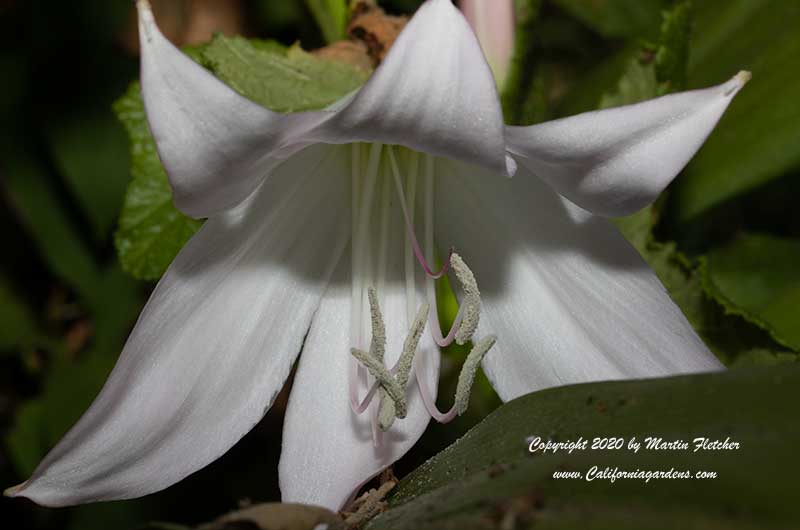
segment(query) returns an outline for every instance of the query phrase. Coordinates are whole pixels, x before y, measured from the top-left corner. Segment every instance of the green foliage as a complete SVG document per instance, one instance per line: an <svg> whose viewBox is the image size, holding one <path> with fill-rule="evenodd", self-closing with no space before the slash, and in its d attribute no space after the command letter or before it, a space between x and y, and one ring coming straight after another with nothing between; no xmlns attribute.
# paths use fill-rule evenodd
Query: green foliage
<svg viewBox="0 0 800 530"><path fill-rule="evenodd" d="M345 38L345 34L348 10L346 0L306 0L306 4L313 15L322 32L325 39L328 43L334 42Z"/></svg>
<svg viewBox="0 0 800 530"><path fill-rule="evenodd" d="M692 30L692 4L688 1L684 1L662 14L663 18L658 46L655 51L655 62L656 76L659 82L668 85L670 90L681 90L685 88L687 83L687 73L689 58L690 39Z"/></svg>
<svg viewBox="0 0 800 530"><path fill-rule="evenodd" d="M793 365L651 380L586 384L552 389L526 395L501 407L457 442L403 479L390 499L390 509L371 522L367 530L517 528L565 529L788 528L797 522L794 478L800 470L800 461L794 456L800 433L793 402L800 379L800 366ZM604 450L529 454L527 440L531 435L558 441L612 437L644 439L650 436L690 442L697 437L739 442L740 450L700 451ZM586 472L593 466L631 471L642 470L715 471L718 478L705 480L655 480L646 484L637 480L552 480L554 471Z"/></svg>
<svg viewBox="0 0 800 530"><path fill-rule="evenodd" d="M46 337L21 309L11 313L26 334L15 339L28 345L46 348L51 355L53 365L44 378L43 391L38 398L27 401L18 412L14 427L7 439L11 457L20 472L27 473L55 443L86 408L96 394L114 363L129 328L139 308L140 301L137 285L120 271L116 264L107 265L96 261L84 243L71 218L49 184L45 170L23 150L16 150L5 157L9 170L5 185L11 199L43 258L57 277L81 297L80 313L92 318L93 335L91 344L77 361L69 356L64 343ZM3 326L13 324L5 320Z"/></svg>
<svg viewBox="0 0 800 530"><path fill-rule="evenodd" d="M35 318L27 305L12 288L6 279L0 276L0 321L2 325L0 329L0 354L7 353L17 348L29 347L38 333Z"/></svg>
<svg viewBox="0 0 800 530"><path fill-rule="evenodd" d="M293 112L322 109L358 88L369 74L345 63L325 60L313 56L295 45L280 53L275 48L256 44L240 37L229 38L218 35L202 52L203 63L222 80L243 95L269 109L278 112Z"/></svg>
<svg viewBox="0 0 800 530"><path fill-rule="evenodd" d="M545 106L542 81L533 65L535 61L537 49L536 43L537 25L541 8L541 0L515 0L515 6L516 24L514 50L506 79L501 91L501 99L506 123L519 125L532 123L538 121Z"/></svg>
<svg viewBox="0 0 800 530"><path fill-rule="evenodd" d="M800 41L797 37L797 29L800 25L800 11L795 3L781 0L709 0L697 3L697 21L689 73L689 86L700 87L720 83L743 69L753 72L753 79L738 95L705 145L675 184L671 214L678 223L686 223L718 205L735 198L800 167L800 106L796 103L800 90L800 70L794 66L800 54Z"/></svg>
<svg viewBox="0 0 800 530"><path fill-rule="evenodd" d="M623 37L638 37L645 35L657 33L660 20L660 11L669 6L669 0L553 0L554 3L581 21L604 37L618 38Z"/></svg>
<svg viewBox="0 0 800 530"><path fill-rule="evenodd" d="M663 20L657 44L645 46L638 57L633 59L619 82L616 92L604 95L600 103L600 108L605 108L635 103L656 97L685 87L688 64L688 46L691 30L691 6L689 2L678 3L671 11L662 12Z"/></svg>
<svg viewBox="0 0 800 530"><path fill-rule="evenodd" d="M367 77L367 73L343 63L321 60L295 46L287 48L270 41L249 41L240 37L228 38L217 34L212 42L201 48L189 51L194 58L213 72L223 81L246 97L274 111L293 112L324 108L357 88ZM174 207L167 176L159 159L155 144L148 127L138 83L131 86L128 91L114 106L116 113L127 129L130 141L132 179L125 197L115 241L120 261L125 271L139 279L155 280L160 277L185 243L199 228L203 222L186 217Z"/></svg>
<svg viewBox="0 0 800 530"><path fill-rule="evenodd" d="M109 111L92 115L83 115L62 120L50 125L48 135L54 158L72 193L89 218L96 240L105 241L115 224L126 188L128 159L125 132Z"/></svg>
<svg viewBox="0 0 800 530"><path fill-rule="evenodd" d="M702 268L702 282L707 292L729 313L738 315L768 331L776 341L796 351L800 351L800 278L796 269L800 261L800 241L759 234L743 234L727 246L715 249L706 256Z"/></svg>

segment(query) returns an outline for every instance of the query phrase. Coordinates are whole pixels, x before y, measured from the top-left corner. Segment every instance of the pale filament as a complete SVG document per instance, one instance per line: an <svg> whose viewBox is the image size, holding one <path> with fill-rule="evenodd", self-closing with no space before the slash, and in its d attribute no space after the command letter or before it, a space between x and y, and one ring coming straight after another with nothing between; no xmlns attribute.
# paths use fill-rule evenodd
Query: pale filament
<svg viewBox="0 0 800 530"><path fill-rule="evenodd" d="M385 146L392 175L406 226L405 267L408 319L412 321L416 297L413 261L415 256L426 275L426 297L430 306L428 319L431 337L439 347L446 347L454 342L465 317L465 304L461 304L452 326L445 337L442 332L438 314L435 280L444 276L451 266L455 250L450 249L447 259L439 271L434 272L429 265L435 259L433 246L434 160L429 154L425 156L424 183L424 206L425 250L424 254L415 233L413 221L415 213L416 183L419 170L419 159L416 153L411 153L407 178L408 196L404 189L397 159L392 146ZM355 210L353 214L353 275L351 329L356 348L363 349L364 329L363 313L366 271L371 270L369 232L370 216L378 182L381 151L385 147L375 143L370 150L364 181L360 182L362 160L359 146L353 147L353 202ZM351 409L356 414L362 414L368 410L381 385L380 381L374 379L363 399L359 399L358 382L369 380L363 366L352 357L349 391ZM378 243L378 290L382 291L385 281L388 239L389 183L384 179L380 188L380 239ZM425 379L420 362L413 362L413 369L424 406L432 418L441 423L452 421L460 412L458 401L446 412L440 411L436 405L435 395ZM378 429L378 406L370 415L375 446L381 445L383 432ZM469 341L474 327L469 327L458 340L462 341L465 334ZM397 374L400 359L388 372L393 377ZM487 350L479 353L480 347L474 347L473 352L482 356Z"/></svg>

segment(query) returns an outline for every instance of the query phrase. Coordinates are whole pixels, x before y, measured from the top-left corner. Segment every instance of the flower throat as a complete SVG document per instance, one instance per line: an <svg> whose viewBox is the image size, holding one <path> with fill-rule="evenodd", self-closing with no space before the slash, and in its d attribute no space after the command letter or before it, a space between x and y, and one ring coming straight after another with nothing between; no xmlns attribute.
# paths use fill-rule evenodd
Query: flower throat
<svg viewBox="0 0 800 530"><path fill-rule="evenodd" d="M454 342L462 346L472 341L480 319L480 293L475 277L462 258L451 248L441 268L434 270L434 183L435 163L433 157L404 149L397 155L393 146L353 144L352 149L352 216L351 365L349 377L349 400L353 412L359 415L369 411L375 445L382 445L382 433L390 429L395 420L405 418L408 410L407 392L413 371L423 403L431 417L444 424L465 412L477 369L482 359L495 343L495 337L490 336L475 342L459 374L454 405L445 413L438 409L432 392L414 359L427 324L431 338L441 348ZM390 218L392 187L401 207L406 235L403 239L403 264L407 321L411 323L400 355L394 366L387 368L384 359L386 351L386 328L379 302L379 292L385 287L390 239ZM448 333L444 336L438 316L435 280L447 274L451 269L461 287L462 297L456 317ZM422 215L424 227L424 251L418 240L414 225L418 195L422 196ZM417 265L425 276L425 300L417 306L416 273ZM365 380L365 372L372 376L373 381L363 399L359 398L359 382ZM367 322L370 328L370 345L366 348ZM373 228L378 228L377 244L373 245ZM377 407L369 407L377 394L379 401ZM400 163L405 163L405 184ZM420 175L423 187L418 194L418 182ZM368 273L372 270L377 271L374 277Z"/></svg>

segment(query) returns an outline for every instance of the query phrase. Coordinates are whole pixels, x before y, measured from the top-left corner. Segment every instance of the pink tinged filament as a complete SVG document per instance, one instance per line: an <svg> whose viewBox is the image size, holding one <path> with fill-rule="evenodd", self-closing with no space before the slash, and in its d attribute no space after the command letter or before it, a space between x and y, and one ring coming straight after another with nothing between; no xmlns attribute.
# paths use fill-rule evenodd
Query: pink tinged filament
<svg viewBox="0 0 800 530"><path fill-rule="evenodd" d="M405 197L405 193L400 178L400 172L394 154L390 147L388 152L396 188L404 218L407 236L412 246L414 254L420 266L429 279L436 280L442 278L449 270L455 249L451 247L444 263L438 271L434 272L426 259L417 238L415 229ZM453 323L446 337L442 333L438 313L436 295L430 301L429 324L431 337L439 347L446 347L453 343L458 330L463 320L464 307L460 306ZM432 418L441 423L449 423L458 415L455 403L446 413L439 410L433 398L432 393L419 370L415 365L415 372L418 385L424 406ZM363 400L358 399L358 377L350 377L349 386L350 407L355 414L360 415L367 411L380 386L379 380L373 382ZM373 439L376 446L381 446L382 434L377 428L377 410L371 419ZM390 375L395 375L399 365L399 361L389 371Z"/></svg>

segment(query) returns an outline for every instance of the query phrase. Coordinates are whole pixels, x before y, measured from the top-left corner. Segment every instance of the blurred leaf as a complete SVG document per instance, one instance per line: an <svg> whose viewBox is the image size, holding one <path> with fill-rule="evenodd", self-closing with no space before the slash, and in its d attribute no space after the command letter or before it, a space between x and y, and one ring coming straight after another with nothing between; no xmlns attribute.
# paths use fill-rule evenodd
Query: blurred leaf
<svg viewBox="0 0 800 530"><path fill-rule="evenodd" d="M21 347L29 346L32 338L38 333L36 321L30 311L25 302L21 300L4 278L0 275L0 353L9 352Z"/></svg>
<svg viewBox="0 0 800 530"><path fill-rule="evenodd" d="M657 95L659 87L656 76L655 69L653 64L643 64L639 60L635 60L630 63L628 68L619 82L616 92L604 95L601 100L599 108L603 109L613 107L621 106L638 102L653 98Z"/></svg>
<svg viewBox="0 0 800 530"><path fill-rule="evenodd" d="M756 348L746 351L737 356L735 360L728 367L735 368L757 366L767 366L776 365L793 362L795 363L800 362L800 357L793 352L783 352L760 348Z"/></svg>
<svg viewBox="0 0 800 530"><path fill-rule="evenodd" d="M114 265L106 268L96 263L69 216L50 185L47 173L21 146L5 152L7 175L5 183L11 202L51 270L79 295L79 301L88 312L94 332L87 350L79 353L78 359L68 358L63 345L46 343L54 358L43 383L44 389L40 397L25 403L18 413L14 426L7 438L11 458L21 472L28 472L81 414L99 390L115 361L140 305L138 285Z"/></svg>
<svg viewBox="0 0 800 530"><path fill-rule="evenodd" d="M506 123L518 125L536 123L538 115L544 106L544 89L541 83L537 83L536 62L536 33L541 7L541 0L515 0L515 33L514 50L506 80L502 89L501 99Z"/></svg>
<svg viewBox="0 0 800 530"><path fill-rule="evenodd" d="M325 40L329 43L344 39L347 20L348 9L346 0L304 0L312 13L323 34Z"/></svg>
<svg viewBox="0 0 800 530"><path fill-rule="evenodd" d="M135 82L113 108L127 129L130 141L132 180L126 194L115 239L118 256L125 271L139 279L155 280L160 277L186 242L203 223L185 216L174 207L169 183L148 127L139 85ZM368 74L347 64L319 59L295 46L287 49L271 41L249 41L240 37L228 38L217 34L212 42L200 49L186 50L189 55L209 68L222 80L246 97L274 111L289 112L324 108L359 87Z"/></svg>
<svg viewBox="0 0 800 530"><path fill-rule="evenodd" d="M110 233L118 216L128 179L128 162L127 143L124 130L110 113L92 115L84 113L78 117L59 121L52 124L48 134L55 159L72 192L91 222L96 240L103 241Z"/></svg>
<svg viewBox="0 0 800 530"><path fill-rule="evenodd" d="M780 0L709 0L697 3L697 24L691 52L689 83L696 88L723 82L741 69L751 70L754 78L738 95L703 148L675 183L672 205L675 220L680 223L689 221L718 204L747 192L800 166L800 106L797 101L800 90L800 70L796 66L800 51L800 40L797 29L800 25L800 3Z"/></svg>
<svg viewBox="0 0 800 530"><path fill-rule="evenodd" d="M707 255L701 268L703 285L708 293L725 308L726 312L738 315L767 330L776 341L796 351L800 351L800 274L798 267L800 261L800 241L759 234L744 234L729 245L712 251Z"/></svg>
<svg viewBox="0 0 800 530"><path fill-rule="evenodd" d="M30 474L41 459L57 442L85 411L99 391L115 363L134 320L140 308L141 300L137 285L117 268L113 266L95 278L96 290L88 298L94 333L89 347L75 358L62 351L56 351L43 383L43 392L36 398L25 402L17 413L14 427L9 433L6 440L12 460L21 476Z"/></svg>
<svg viewBox="0 0 800 530"><path fill-rule="evenodd" d="M653 98L681 88L685 85L688 65L688 48L692 23L690 2L680 2L673 9L662 13L663 20L656 46L643 48L639 57L632 60L627 70L620 80L615 93L605 95L600 102L600 109L631 104Z"/></svg>
<svg viewBox="0 0 800 530"><path fill-rule="evenodd" d="M297 44L281 54L240 37L228 38L218 34L203 52L204 62L217 76L244 96L274 111L281 112L293 112L322 109L355 90L367 79L368 73L345 63L320 59L304 51Z"/></svg>
<svg viewBox="0 0 800 530"><path fill-rule="evenodd" d="M36 159L21 146L16 146L5 150L3 157L6 169L5 187L18 216L36 243L37 247L50 268L62 280L84 296L91 296L96 288L95 281L98 270L88 249L75 228L73 223L50 184L47 172Z"/></svg>
<svg viewBox="0 0 800 530"><path fill-rule="evenodd" d="M390 509L369 523L367 530L523 528L552 529L636 529L713 528L740 529L789 528L798 521L794 479L800 471L800 461L794 455L800 439L800 428L793 403L800 380L800 365L776 367L638 381L595 383L556 388L529 394L504 405L451 446L402 480L390 498ZM702 451L604 450L530 454L527 447L530 435L557 441L610 437L635 438L660 437L665 441L684 440L692 446L695 437L739 442L739 450ZM707 480L654 480L646 484L639 480L553 480L554 471L586 472L594 466L625 471L714 471L718 478Z"/></svg>
<svg viewBox="0 0 800 530"><path fill-rule="evenodd" d="M661 11L669 6L670 0L552 0L552 2L583 22L604 37L617 38L637 37L657 33L661 17Z"/></svg>
<svg viewBox="0 0 800 530"><path fill-rule="evenodd" d="M687 71L689 60L690 39L692 32L693 19L691 2L685 1L676 4L671 10L662 12L663 17L658 46L655 52L655 68L658 81L668 85L670 90L683 90L687 83Z"/></svg>

